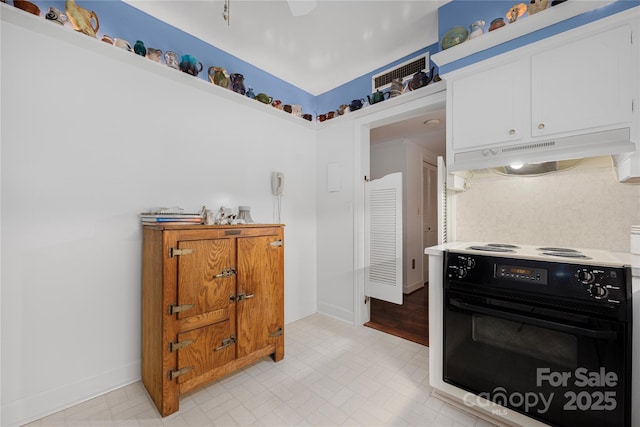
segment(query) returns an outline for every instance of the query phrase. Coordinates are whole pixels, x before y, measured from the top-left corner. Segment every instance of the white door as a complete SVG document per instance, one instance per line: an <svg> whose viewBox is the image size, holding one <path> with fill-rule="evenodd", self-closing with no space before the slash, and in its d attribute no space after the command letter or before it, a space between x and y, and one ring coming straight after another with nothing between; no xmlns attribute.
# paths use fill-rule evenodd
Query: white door
<svg viewBox="0 0 640 427"><path fill-rule="evenodd" d="M365 295L374 298L402 305L403 299L402 291L403 277L403 270L402 266L403 252L402 227L402 173L397 172L366 183L365 212L365 231L366 268L365 277Z"/></svg>
<svg viewBox="0 0 640 427"><path fill-rule="evenodd" d="M434 246L438 244L438 173L437 169L434 165L424 162L423 165L423 248ZM428 256L423 254L423 281L428 283Z"/></svg>

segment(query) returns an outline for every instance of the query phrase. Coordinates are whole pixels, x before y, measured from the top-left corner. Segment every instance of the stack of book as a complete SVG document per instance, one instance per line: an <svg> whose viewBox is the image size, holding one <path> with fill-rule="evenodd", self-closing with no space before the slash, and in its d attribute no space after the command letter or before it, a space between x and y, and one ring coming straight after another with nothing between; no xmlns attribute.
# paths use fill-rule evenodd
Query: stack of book
<svg viewBox="0 0 640 427"><path fill-rule="evenodd" d="M162 223L193 223L197 224L202 223L202 218L201 214L191 213L187 213L179 212L181 213L169 212L148 212L140 214L140 218L142 223L155 223L153 224Z"/></svg>

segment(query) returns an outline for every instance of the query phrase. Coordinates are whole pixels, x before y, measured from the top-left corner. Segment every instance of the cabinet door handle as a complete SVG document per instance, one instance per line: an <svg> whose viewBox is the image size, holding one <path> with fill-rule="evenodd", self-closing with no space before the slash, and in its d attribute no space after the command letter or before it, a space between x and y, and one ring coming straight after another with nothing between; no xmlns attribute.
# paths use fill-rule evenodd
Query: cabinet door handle
<svg viewBox="0 0 640 427"><path fill-rule="evenodd" d="M255 297L255 294L250 294L248 295L244 292L240 292L242 293L239 293L236 299L236 301L240 301L246 299L250 299Z"/></svg>
<svg viewBox="0 0 640 427"><path fill-rule="evenodd" d="M509 135L514 135L516 133L515 129L510 129L509 131Z"/></svg>
<svg viewBox="0 0 640 427"><path fill-rule="evenodd" d="M541 130L545 128L545 124L543 123L539 123L537 127Z"/></svg>

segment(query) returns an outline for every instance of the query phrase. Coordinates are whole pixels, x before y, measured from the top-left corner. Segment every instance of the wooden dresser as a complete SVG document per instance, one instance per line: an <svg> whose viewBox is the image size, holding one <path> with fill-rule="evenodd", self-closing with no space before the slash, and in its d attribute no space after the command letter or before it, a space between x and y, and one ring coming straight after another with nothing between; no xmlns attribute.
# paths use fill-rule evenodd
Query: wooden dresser
<svg viewBox="0 0 640 427"><path fill-rule="evenodd" d="M251 225L217 226L178 224L143 225L142 312L142 382L163 417L178 411L180 395L269 356L278 361L284 357L284 245L282 225Z"/></svg>

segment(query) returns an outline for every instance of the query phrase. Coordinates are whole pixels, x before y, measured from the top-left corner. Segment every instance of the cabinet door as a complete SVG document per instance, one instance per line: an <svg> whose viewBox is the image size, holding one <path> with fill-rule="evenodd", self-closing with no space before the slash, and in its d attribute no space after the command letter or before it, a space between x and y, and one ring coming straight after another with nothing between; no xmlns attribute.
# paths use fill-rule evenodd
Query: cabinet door
<svg viewBox="0 0 640 427"><path fill-rule="evenodd" d="M195 327L231 318L230 310L232 305L230 297L235 294L235 275L231 272L235 265L234 261L235 253L234 240L222 238L208 240L180 241L177 246L181 249L191 249L191 253L180 255L178 262L178 305L193 305L193 307L178 313L178 317L181 321L181 330L190 329L189 325Z"/></svg>
<svg viewBox="0 0 640 427"><path fill-rule="evenodd" d="M278 236L271 236L244 238L238 238L237 253L238 262L237 291L239 300L236 307L237 319L237 356L240 357L281 341L284 318L284 287L283 256L284 250L281 231Z"/></svg>
<svg viewBox="0 0 640 427"><path fill-rule="evenodd" d="M185 346L177 350L178 365L178 369L192 368L191 370L178 377L178 383L182 383L192 378L224 365L234 360L236 347L232 333L231 320L220 322L184 333L178 334L178 343Z"/></svg>
<svg viewBox="0 0 640 427"><path fill-rule="evenodd" d="M631 30L627 25L608 31L551 49L545 52L532 56L532 112L531 133L534 137L594 128L610 126L631 121L632 107L632 71Z"/></svg>
<svg viewBox="0 0 640 427"><path fill-rule="evenodd" d="M523 106L529 102L523 84L525 80L527 71L526 67L527 61L522 60L475 73L452 81L451 123L453 147L454 151L468 151L484 146L489 146L507 142L516 141L522 138L525 130L523 114Z"/></svg>

